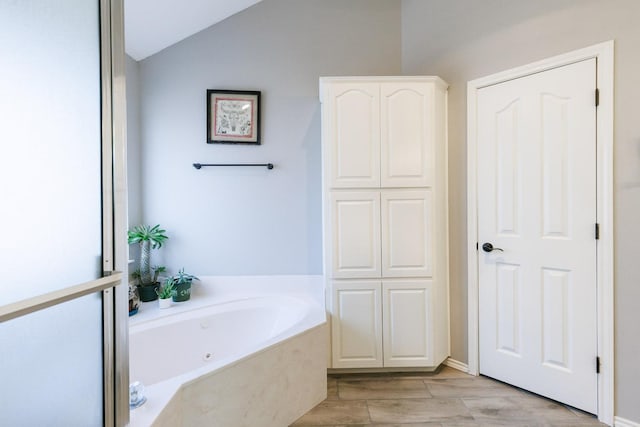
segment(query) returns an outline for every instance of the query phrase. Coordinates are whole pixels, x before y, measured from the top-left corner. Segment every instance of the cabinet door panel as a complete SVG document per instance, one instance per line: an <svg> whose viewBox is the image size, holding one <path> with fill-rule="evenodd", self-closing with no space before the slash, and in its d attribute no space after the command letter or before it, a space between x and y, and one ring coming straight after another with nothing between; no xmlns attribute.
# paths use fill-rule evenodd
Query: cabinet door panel
<svg viewBox="0 0 640 427"><path fill-rule="evenodd" d="M331 192L332 216L332 277L337 278L375 278L381 276L380 250L380 195L378 191L368 192Z"/></svg>
<svg viewBox="0 0 640 427"><path fill-rule="evenodd" d="M381 187L412 187L429 186L433 184L434 152L434 92L433 85L426 83L420 84L413 82L405 83L382 83L381 88Z"/></svg>
<svg viewBox="0 0 640 427"><path fill-rule="evenodd" d="M339 282L332 282L333 309L332 316L332 367L337 368L349 368L382 367L382 335L381 330L382 322L381 315L382 311L380 294L381 288L380 281L351 283Z"/></svg>
<svg viewBox="0 0 640 427"><path fill-rule="evenodd" d="M432 190L389 190L382 192L382 277L432 277L433 253L433 229Z"/></svg>
<svg viewBox="0 0 640 427"><path fill-rule="evenodd" d="M328 134L326 148L328 152L326 158L329 165L329 179L331 188L345 188L380 187L380 124L379 85L375 83L335 83L328 88L328 98L324 101L331 104L324 107L328 121L325 129Z"/></svg>
<svg viewBox="0 0 640 427"><path fill-rule="evenodd" d="M383 321L384 367L429 366L434 365L433 356L433 318L431 305L433 296L430 281L403 281L399 282L383 282L383 300L384 312Z"/></svg>

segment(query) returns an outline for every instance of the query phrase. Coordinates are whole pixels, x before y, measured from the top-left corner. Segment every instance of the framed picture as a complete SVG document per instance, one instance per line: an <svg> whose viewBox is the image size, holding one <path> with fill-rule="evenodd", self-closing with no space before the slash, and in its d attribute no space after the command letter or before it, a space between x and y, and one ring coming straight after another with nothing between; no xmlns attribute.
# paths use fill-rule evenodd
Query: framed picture
<svg viewBox="0 0 640 427"><path fill-rule="evenodd" d="M242 144L260 144L260 91L244 91L208 89L207 94L207 143Z"/></svg>

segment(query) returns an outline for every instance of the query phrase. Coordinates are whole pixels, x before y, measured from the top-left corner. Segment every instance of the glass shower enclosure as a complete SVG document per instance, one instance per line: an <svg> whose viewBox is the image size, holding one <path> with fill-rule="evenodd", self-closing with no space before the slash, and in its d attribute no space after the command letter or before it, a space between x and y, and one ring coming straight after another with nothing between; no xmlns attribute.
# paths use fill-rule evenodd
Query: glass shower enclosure
<svg viewBox="0 0 640 427"><path fill-rule="evenodd" d="M126 335L122 341L123 319L121 313L122 273L115 270L123 265L118 233L125 235L120 218L125 207L114 196L121 168L116 129L119 105L114 100L114 52L119 52L113 36L123 37L118 27L121 1L73 0L54 2L47 0L0 1L0 199L0 403L0 426L101 426L123 425L127 419L120 397L128 379L115 344L118 339L126 351Z"/></svg>

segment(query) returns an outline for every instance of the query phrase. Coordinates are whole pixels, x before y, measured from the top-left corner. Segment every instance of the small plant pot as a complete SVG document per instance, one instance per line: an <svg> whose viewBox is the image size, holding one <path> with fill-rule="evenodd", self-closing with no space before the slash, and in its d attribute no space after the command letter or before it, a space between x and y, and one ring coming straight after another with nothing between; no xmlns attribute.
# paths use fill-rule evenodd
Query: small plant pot
<svg viewBox="0 0 640 427"><path fill-rule="evenodd" d="M149 302L158 299L157 291L159 287L159 283L149 284L151 285L138 286L141 302Z"/></svg>
<svg viewBox="0 0 640 427"><path fill-rule="evenodd" d="M182 302L186 301L190 299L191 291L191 283L181 283L183 284L178 284L174 286L175 291L173 297L173 302Z"/></svg>
<svg viewBox="0 0 640 427"><path fill-rule="evenodd" d="M141 304L139 293L137 286L129 283L129 316L136 315Z"/></svg>
<svg viewBox="0 0 640 427"><path fill-rule="evenodd" d="M159 308L161 309L165 309L170 307L172 303L172 299L170 298L161 298L158 300L159 304Z"/></svg>

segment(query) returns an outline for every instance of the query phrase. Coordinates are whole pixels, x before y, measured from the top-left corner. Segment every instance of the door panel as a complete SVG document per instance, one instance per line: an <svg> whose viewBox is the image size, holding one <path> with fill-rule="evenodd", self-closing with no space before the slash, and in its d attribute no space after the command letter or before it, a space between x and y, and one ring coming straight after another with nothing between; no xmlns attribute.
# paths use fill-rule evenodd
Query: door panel
<svg viewBox="0 0 640 427"><path fill-rule="evenodd" d="M502 235L517 235L519 231L521 208L521 180L518 173L519 149L520 138L518 125L521 112L520 99L515 99L503 109L496 113L496 148L496 182L497 232Z"/></svg>
<svg viewBox="0 0 640 427"><path fill-rule="evenodd" d="M333 105L326 110L331 112L326 119L329 135L327 147L329 153L327 166L329 170L330 184L332 188L358 188L365 187L374 188L380 186L380 140L379 119L380 115L379 94L379 85L375 83L337 83L330 86L328 100Z"/></svg>
<svg viewBox="0 0 640 427"><path fill-rule="evenodd" d="M382 226L382 272L384 277L432 277L433 253L433 231L432 190L384 190L381 197L382 210L381 214Z"/></svg>
<svg viewBox="0 0 640 427"><path fill-rule="evenodd" d="M572 297L571 272L553 269L543 268L542 309L542 331L543 363L549 367L560 368L570 370L571 359L569 352L571 345L570 331L574 328L568 323L572 321L569 303Z"/></svg>
<svg viewBox="0 0 640 427"><path fill-rule="evenodd" d="M433 185L434 149L434 92L432 84L408 83L383 83L380 90L381 110L381 133L380 137L382 154L381 159L381 179L382 187L417 187Z"/></svg>
<svg viewBox="0 0 640 427"><path fill-rule="evenodd" d="M4 282L12 284L8 290L0 293L0 306L101 277L102 273L101 193L101 100L98 1L67 1L64 7L45 0L26 2L3 2L0 14L0 53L4 66L0 68L0 138L3 142L0 148L0 199L4 208L0 210L0 224L6 224L0 244L0 259L12 261L0 263L0 273ZM69 260L74 260L72 269Z"/></svg>
<svg viewBox="0 0 640 427"><path fill-rule="evenodd" d="M596 221L596 154L595 60L588 60L480 89L478 96L478 221L480 246L487 241L504 251L479 252L480 302L480 373L487 375L594 413L597 409L597 378L595 370L597 351L596 310L596 243L594 237L594 225Z"/></svg>
<svg viewBox="0 0 640 427"><path fill-rule="evenodd" d="M102 237L101 98L100 5L98 1L72 0L61 2L31 0L2 2L0 13L0 55L3 65L0 69L0 188L2 236L0 240L0 271L1 281L0 303L2 307L102 277ZM103 387L103 292L99 292L0 323L1 362L0 426L102 426L106 423Z"/></svg>
<svg viewBox="0 0 640 427"><path fill-rule="evenodd" d="M497 349L502 352L516 357L520 356L520 346L522 325L521 324L519 315L520 309L520 300L521 286L519 278L519 266L500 263L496 263L497 277L495 302L496 300L496 317L494 321L497 326Z"/></svg>
<svg viewBox="0 0 640 427"><path fill-rule="evenodd" d="M331 193L332 223L332 249L334 253L332 270L334 278L373 278L381 276L380 252L380 195L379 191L359 192L350 192L335 192Z"/></svg>
<svg viewBox="0 0 640 427"><path fill-rule="evenodd" d="M103 396L102 365L103 361L102 346L102 291L5 322L0 324L0 341L2 348L0 399L3 403L3 409L0 413L0 426L43 426L62 427L75 426L98 427L103 426Z"/></svg>
<svg viewBox="0 0 640 427"><path fill-rule="evenodd" d="M433 366L433 341L432 332L434 328L433 324L431 282L425 281L403 281L399 282L383 282L383 304L384 308L383 325L384 367L408 367Z"/></svg>
<svg viewBox="0 0 640 427"><path fill-rule="evenodd" d="M367 282L341 282L333 281L332 286L333 303L332 328L332 351L333 355L332 366L336 368L351 368L382 367L382 336L381 329L382 325L381 288L381 283L377 281Z"/></svg>
<svg viewBox="0 0 640 427"><path fill-rule="evenodd" d="M566 119L569 113L570 99L549 94L542 94L542 121L544 125L542 131L542 165L543 187L542 205L543 213L543 237L562 237L569 238L570 226L569 222L570 218L568 200L569 202L569 166L568 157L569 153L568 124Z"/></svg>

